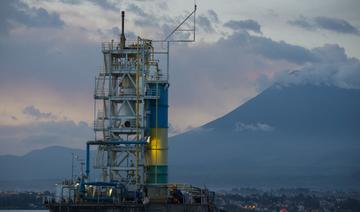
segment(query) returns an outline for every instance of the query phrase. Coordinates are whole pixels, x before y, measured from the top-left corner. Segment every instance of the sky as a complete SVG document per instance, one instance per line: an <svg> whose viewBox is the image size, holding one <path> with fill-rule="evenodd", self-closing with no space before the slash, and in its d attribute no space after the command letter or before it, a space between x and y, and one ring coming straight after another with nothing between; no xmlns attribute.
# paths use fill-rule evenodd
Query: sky
<svg viewBox="0 0 360 212"><path fill-rule="evenodd" d="M274 83L306 83L331 85L347 89L360 89L360 17L359 12L360 2L356 0L337 1L333 0L304 1L288 0L226 0L220 1L198 0L196 42L171 46L170 61L170 105L169 110L170 134L174 135L200 126L231 111L256 95ZM22 155L32 150L54 145L83 148L86 140L92 139L94 77L102 66L101 43L119 39L121 10L126 10L125 30L128 41L138 36L151 39L163 39L193 8L194 1L190 0L134 0L130 1L120 0L1 0L0 8L0 154L9 154Z"/></svg>

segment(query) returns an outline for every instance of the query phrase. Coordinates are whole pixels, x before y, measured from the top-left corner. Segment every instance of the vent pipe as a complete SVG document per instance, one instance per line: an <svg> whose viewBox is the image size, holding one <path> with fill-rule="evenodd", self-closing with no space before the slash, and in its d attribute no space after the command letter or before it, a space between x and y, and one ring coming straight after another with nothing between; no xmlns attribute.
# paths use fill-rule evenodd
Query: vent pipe
<svg viewBox="0 0 360 212"><path fill-rule="evenodd" d="M122 18L122 31L120 37L120 46L123 50L125 47L125 42L126 40L124 32L124 26L125 12L123 11L121 12Z"/></svg>

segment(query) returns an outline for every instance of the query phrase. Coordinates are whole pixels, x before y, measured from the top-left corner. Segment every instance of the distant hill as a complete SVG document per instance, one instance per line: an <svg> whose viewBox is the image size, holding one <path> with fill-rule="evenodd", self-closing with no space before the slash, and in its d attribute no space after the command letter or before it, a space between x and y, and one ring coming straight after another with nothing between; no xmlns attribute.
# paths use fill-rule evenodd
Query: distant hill
<svg viewBox="0 0 360 212"><path fill-rule="evenodd" d="M67 148L58 146L54 146L38 150L35 150L23 156L4 155L0 156L0 170L2 170L0 176L0 190L49 190L54 189L54 184L66 178L71 179L72 159L72 153L83 159L85 158L85 150ZM80 171L79 163L75 161L74 164L74 174L78 175Z"/></svg>
<svg viewBox="0 0 360 212"><path fill-rule="evenodd" d="M279 187L286 186L295 187L299 186L328 188L360 188L360 90L352 90L326 86L294 85L285 87L273 86L226 115L203 126L186 133L171 138L169 160L171 165L170 174L173 181L183 181L220 187L249 186L260 186Z"/></svg>
<svg viewBox="0 0 360 212"><path fill-rule="evenodd" d="M0 177L0 181L15 180L27 180L52 179L67 178L71 177L72 152L73 153L84 159L84 151L79 149L74 149L63 147L58 146L54 146L38 150L35 150L23 156L18 156L6 155L0 156L0 168L2 171ZM80 169L76 166L77 170Z"/></svg>
<svg viewBox="0 0 360 212"><path fill-rule="evenodd" d="M212 187L227 188L243 186L266 187L296 187L360 189L360 90L339 89L335 87L302 85L285 87L273 86L226 115L207 124L183 134L170 138L169 159L170 181L192 183L200 185L205 184ZM71 176L71 152L84 158L84 150L59 147L51 147L40 150L36 150L24 156L0 156L0 190L14 188L13 184L25 188L37 187L39 183L52 184L57 180ZM75 173L79 172L78 166Z"/></svg>

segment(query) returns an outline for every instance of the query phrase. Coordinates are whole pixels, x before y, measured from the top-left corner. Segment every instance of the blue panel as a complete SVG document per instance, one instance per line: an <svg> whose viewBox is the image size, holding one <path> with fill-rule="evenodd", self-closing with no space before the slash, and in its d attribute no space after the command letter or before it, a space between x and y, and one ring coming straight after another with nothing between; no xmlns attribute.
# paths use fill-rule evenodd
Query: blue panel
<svg viewBox="0 0 360 212"><path fill-rule="evenodd" d="M150 128L168 128L168 84L164 83L158 85L154 84L150 85L150 89L156 89L156 87L159 91L160 96L159 99L155 100L150 100L150 105L149 103L150 109Z"/></svg>
<svg viewBox="0 0 360 212"><path fill-rule="evenodd" d="M160 97L157 101L157 104L163 106L168 106L168 84L164 83L156 85L157 84L151 84L150 86L150 90L152 90L156 91L156 88L158 88L160 96ZM156 103L155 99L149 102L151 105L155 105Z"/></svg>
<svg viewBox="0 0 360 212"><path fill-rule="evenodd" d="M156 112L156 107L154 106L155 107L151 107L150 128L168 128L168 107L159 107L158 105ZM157 115L157 119L156 117Z"/></svg>

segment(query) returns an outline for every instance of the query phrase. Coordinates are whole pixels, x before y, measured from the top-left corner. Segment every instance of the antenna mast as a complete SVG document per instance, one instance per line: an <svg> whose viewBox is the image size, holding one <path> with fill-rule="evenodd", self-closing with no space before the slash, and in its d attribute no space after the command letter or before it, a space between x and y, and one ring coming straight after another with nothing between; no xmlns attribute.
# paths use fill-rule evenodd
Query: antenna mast
<svg viewBox="0 0 360 212"><path fill-rule="evenodd" d="M125 15L125 11L123 11L121 12L122 18L122 31L120 37L120 46L123 50L125 48L125 44L126 40L124 32L124 23Z"/></svg>

